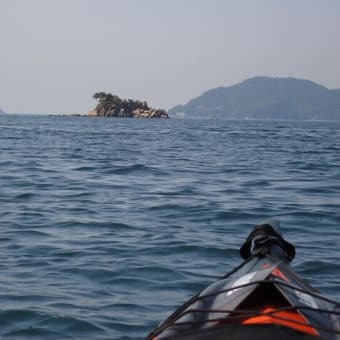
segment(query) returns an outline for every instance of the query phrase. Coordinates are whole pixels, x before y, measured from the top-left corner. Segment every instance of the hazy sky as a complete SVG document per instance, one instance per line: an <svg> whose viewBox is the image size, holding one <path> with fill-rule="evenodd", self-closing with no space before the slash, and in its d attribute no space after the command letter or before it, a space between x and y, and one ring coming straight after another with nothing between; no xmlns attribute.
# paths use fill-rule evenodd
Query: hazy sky
<svg viewBox="0 0 340 340"><path fill-rule="evenodd" d="M0 0L0 107L9 112L54 113L84 113L96 106L92 96L95 92L106 91L127 98L145 100L152 106L167 109L177 104L183 104L210 88L221 86L230 86L252 76L261 75L285 77L289 76L312 80L330 88L340 88L340 0Z"/></svg>

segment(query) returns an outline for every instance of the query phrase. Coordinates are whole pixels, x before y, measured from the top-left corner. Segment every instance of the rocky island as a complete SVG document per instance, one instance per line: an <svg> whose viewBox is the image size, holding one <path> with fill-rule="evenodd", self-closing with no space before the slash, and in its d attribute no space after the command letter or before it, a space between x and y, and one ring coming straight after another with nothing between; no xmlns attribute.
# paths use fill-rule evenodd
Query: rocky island
<svg viewBox="0 0 340 340"><path fill-rule="evenodd" d="M155 109L148 106L147 102L143 101L128 99L122 99L117 96L110 93L101 92L94 94L93 98L98 101L98 103L94 110L89 112L87 116L102 117L117 117L140 118L170 118L164 109Z"/></svg>

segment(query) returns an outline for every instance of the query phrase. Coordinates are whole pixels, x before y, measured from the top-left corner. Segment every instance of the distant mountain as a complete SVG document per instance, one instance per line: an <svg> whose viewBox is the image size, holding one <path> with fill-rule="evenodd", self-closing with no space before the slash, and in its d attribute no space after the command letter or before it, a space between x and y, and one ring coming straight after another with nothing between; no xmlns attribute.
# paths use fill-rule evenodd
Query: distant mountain
<svg viewBox="0 0 340 340"><path fill-rule="evenodd" d="M169 115L180 114L186 117L205 118L240 119L278 119L301 120L340 120L340 90L332 90L311 81L292 78L282 78L256 77L248 79L241 83L230 87L220 87L206 91L200 96L191 100L185 105L178 105L168 111Z"/></svg>
<svg viewBox="0 0 340 340"><path fill-rule="evenodd" d="M5 113L1 108L0 106L0 113Z"/></svg>

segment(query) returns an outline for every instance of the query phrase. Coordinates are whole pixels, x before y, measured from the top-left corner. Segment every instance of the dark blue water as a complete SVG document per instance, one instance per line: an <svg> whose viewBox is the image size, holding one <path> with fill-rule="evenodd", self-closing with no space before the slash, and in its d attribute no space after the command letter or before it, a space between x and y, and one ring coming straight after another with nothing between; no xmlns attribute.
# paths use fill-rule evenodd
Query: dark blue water
<svg viewBox="0 0 340 340"><path fill-rule="evenodd" d="M278 218L287 239L297 246L297 255L292 265L302 277L330 297L340 298L340 123L320 122L279 122L239 121L99 119L63 117L13 116L1 115L0 120L0 267L0 336L4 338L75 339L141 339L178 305L240 262L238 249L252 227L266 218Z"/></svg>

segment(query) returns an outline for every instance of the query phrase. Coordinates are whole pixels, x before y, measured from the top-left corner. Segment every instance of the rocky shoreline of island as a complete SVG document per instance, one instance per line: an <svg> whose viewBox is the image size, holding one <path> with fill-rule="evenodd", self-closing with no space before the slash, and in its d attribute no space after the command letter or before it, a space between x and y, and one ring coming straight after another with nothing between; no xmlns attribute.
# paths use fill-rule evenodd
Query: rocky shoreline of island
<svg viewBox="0 0 340 340"><path fill-rule="evenodd" d="M169 116L164 109L160 109L152 108L148 105L146 101L135 100L129 99L122 99L118 96L103 92L99 92L94 94L93 98L98 102L94 109L87 113L87 116L94 117L116 117L123 118L121 117L130 118L169 118Z"/></svg>

